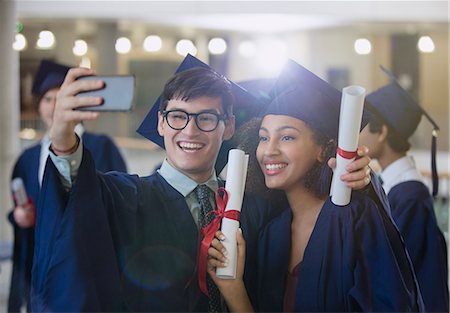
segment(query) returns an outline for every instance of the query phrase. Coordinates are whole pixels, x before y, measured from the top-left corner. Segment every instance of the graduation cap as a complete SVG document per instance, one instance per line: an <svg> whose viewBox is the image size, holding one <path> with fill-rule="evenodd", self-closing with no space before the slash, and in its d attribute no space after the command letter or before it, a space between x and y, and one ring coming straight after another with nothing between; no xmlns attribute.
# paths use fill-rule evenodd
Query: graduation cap
<svg viewBox="0 0 450 313"><path fill-rule="evenodd" d="M390 83L376 90L366 97L372 104L374 110L391 128L395 130L397 134L407 141L415 131L423 114L433 126L432 136L431 157L432 176L433 188L433 197L438 193L438 179L436 163L436 146L437 134L439 127L431 117L401 85L395 76L387 69L380 65L381 70L389 77Z"/></svg>
<svg viewBox="0 0 450 313"><path fill-rule="evenodd" d="M264 106L265 105L249 92L238 85L230 81L232 92L235 99L233 110L236 122L236 129L251 118L259 115ZM163 137L159 135L157 128L158 122L158 114L160 107L160 96L159 96L137 130L137 132L146 138L155 143L164 149L164 142ZM233 140L223 141L216 163L216 172L220 173L226 164L228 157L228 151L236 146ZM207 68L213 70L212 68L193 56L188 54L179 66L175 72L178 73L197 67Z"/></svg>
<svg viewBox="0 0 450 313"><path fill-rule="evenodd" d="M327 82L297 63L292 60L288 60L275 84L271 92L273 99L265 112L265 115L271 114L286 115L297 118L303 121L331 138L337 139L339 122L340 108L342 93ZM361 129L368 123L370 115L365 109L363 116Z"/></svg>
<svg viewBox="0 0 450 313"><path fill-rule="evenodd" d="M264 102L270 102L272 98L271 93L270 93L274 85L276 78L264 78L260 79L256 79L241 81L238 82L239 86L245 89L257 98Z"/></svg>
<svg viewBox="0 0 450 313"><path fill-rule="evenodd" d="M60 64L47 60L42 60L35 76L32 88L32 94L37 96L41 96L45 94L49 90L53 88L58 88L61 86L70 67L65 65Z"/></svg>

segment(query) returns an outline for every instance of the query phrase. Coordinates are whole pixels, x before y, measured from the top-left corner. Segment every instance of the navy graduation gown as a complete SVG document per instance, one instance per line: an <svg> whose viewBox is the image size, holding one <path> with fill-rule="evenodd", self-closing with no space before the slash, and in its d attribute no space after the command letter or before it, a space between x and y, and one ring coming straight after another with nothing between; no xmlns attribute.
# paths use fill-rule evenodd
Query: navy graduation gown
<svg viewBox="0 0 450 313"><path fill-rule="evenodd" d="M29 300L31 277L31 271L33 259L34 239L34 227L26 228L17 227L11 210L8 217L14 229L14 240L13 253L12 272L8 302L8 312L19 312L23 304L27 304L29 312ZM21 154L14 167L12 175L12 179L17 177L21 177L28 195L36 206L39 198L39 190L38 171L41 145L40 143L27 149Z"/></svg>
<svg viewBox="0 0 450 313"><path fill-rule="evenodd" d="M425 306L426 312L449 312L449 306L447 256L446 242L438 226L433 206L433 201L426 186L422 182L416 181L406 181L395 186L389 191L388 198L390 202L393 217L404 239L416 273L417 278L421 291Z"/></svg>
<svg viewBox="0 0 450 313"><path fill-rule="evenodd" d="M111 138L105 135L101 134L96 134L88 132L84 132L82 136L83 142L85 146L91 153L94 159L95 165L97 169L102 172L114 171L127 172L126 164L118 148L114 143Z"/></svg>
<svg viewBox="0 0 450 313"><path fill-rule="evenodd" d="M143 178L116 172L105 174L96 171L90 155L85 148L75 185L68 194L62 189L57 172L52 162L48 160L39 207L36 229L36 246L33 273L33 311L184 311L207 311L207 298L199 290L196 271L196 261L198 242L198 230L183 196L174 189L158 174ZM249 255L246 271L246 283L250 286L256 282L256 268L250 265L255 264L258 233L261 227L275 214L265 201L246 196L244 200L241 223L248 246ZM251 292L249 297L256 298Z"/></svg>
<svg viewBox="0 0 450 313"><path fill-rule="evenodd" d="M14 228L13 266L8 303L8 312L19 312L22 305L27 304L29 312L29 299L34 246L34 227L25 229L18 227L15 223L12 211L10 211L8 218ZM126 172L126 164L114 142L108 136L84 132L82 138L87 148L93 153L94 159L97 169L104 172L113 170ZM27 149L22 153L16 163L13 171L12 178L20 177L23 179L26 190L36 207L39 200L39 194L40 190L38 174L41 149L41 142Z"/></svg>
<svg viewBox="0 0 450 313"><path fill-rule="evenodd" d="M295 312L359 312L363 311L396 312L418 311L424 308L409 261L398 232L385 210L380 208L370 199L354 192L350 204L344 207L334 206L329 198L321 210L306 248L300 270L295 299ZM287 210L268 224L261 234L260 241L258 265L258 297L255 307L261 312L283 312L283 303L291 244L291 226L292 212Z"/></svg>

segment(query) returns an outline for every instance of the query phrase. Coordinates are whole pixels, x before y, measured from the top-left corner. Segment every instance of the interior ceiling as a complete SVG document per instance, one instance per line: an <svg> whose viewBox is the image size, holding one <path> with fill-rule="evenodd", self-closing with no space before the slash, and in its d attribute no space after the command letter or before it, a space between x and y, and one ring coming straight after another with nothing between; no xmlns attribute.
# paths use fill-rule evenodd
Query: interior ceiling
<svg viewBox="0 0 450 313"><path fill-rule="evenodd" d="M387 27L395 27L395 25L414 25L416 31L425 30L437 24L448 23L449 7L447 1L169 1L80 1L65 0L53 1L27 0L16 0L16 5L19 18L23 18L36 23L48 23L52 21L63 21L68 19L76 21L103 20L116 21L125 28L134 27L135 23L171 27L179 27L197 29L205 29L254 33L273 33L321 28L341 25L360 24L369 24Z"/></svg>

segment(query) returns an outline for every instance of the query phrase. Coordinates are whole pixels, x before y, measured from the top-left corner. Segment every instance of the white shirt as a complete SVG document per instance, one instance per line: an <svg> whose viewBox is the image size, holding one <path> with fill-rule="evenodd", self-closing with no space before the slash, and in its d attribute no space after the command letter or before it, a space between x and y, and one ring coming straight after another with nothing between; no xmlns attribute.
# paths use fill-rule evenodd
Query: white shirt
<svg viewBox="0 0 450 313"><path fill-rule="evenodd" d="M380 174L381 178L383 182L383 188L386 194L395 186L401 183L408 181L417 181L424 182L422 177L417 169L415 165L414 159L410 156L405 156L395 161L385 168Z"/></svg>

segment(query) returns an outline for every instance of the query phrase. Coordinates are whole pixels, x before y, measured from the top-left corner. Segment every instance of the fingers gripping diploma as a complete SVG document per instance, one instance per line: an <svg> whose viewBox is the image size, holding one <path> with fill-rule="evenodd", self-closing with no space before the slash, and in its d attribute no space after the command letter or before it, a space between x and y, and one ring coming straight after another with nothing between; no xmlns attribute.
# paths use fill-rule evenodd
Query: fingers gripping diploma
<svg viewBox="0 0 450 313"><path fill-rule="evenodd" d="M253 312L253 309L247 294L243 280L245 260L245 241L243 237L241 229L239 228L236 234L237 244L237 258L236 279L223 279L216 276L216 268L227 266L228 261L227 256L227 252L222 242L226 238L221 231L217 231L208 251L207 271L222 294L231 312Z"/></svg>
<svg viewBox="0 0 450 313"><path fill-rule="evenodd" d="M100 105L103 101L101 97L75 97L80 92L94 90L103 87L104 82L100 80L84 80L86 81L77 80L77 77L96 74L93 70L85 68L71 68L68 72L63 83L58 91L53 118L53 122L49 132L54 151L68 151L77 144L77 139L74 130L76 124L83 120L94 120L99 116L99 112L88 112L73 110L76 108L86 106Z"/></svg>
<svg viewBox="0 0 450 313"><path fill-rule="evenodd" d="M341 176L341 180L346 183L347 186L355 190L360 190L367 186L370 182L370 166L369 168L370 159L368 155L369 149L365 146L360 146L357 151L358 157L352 162L345 167L348 173ZM329 158L328 166L334 170L336 166L336 158Z"/></svg>

